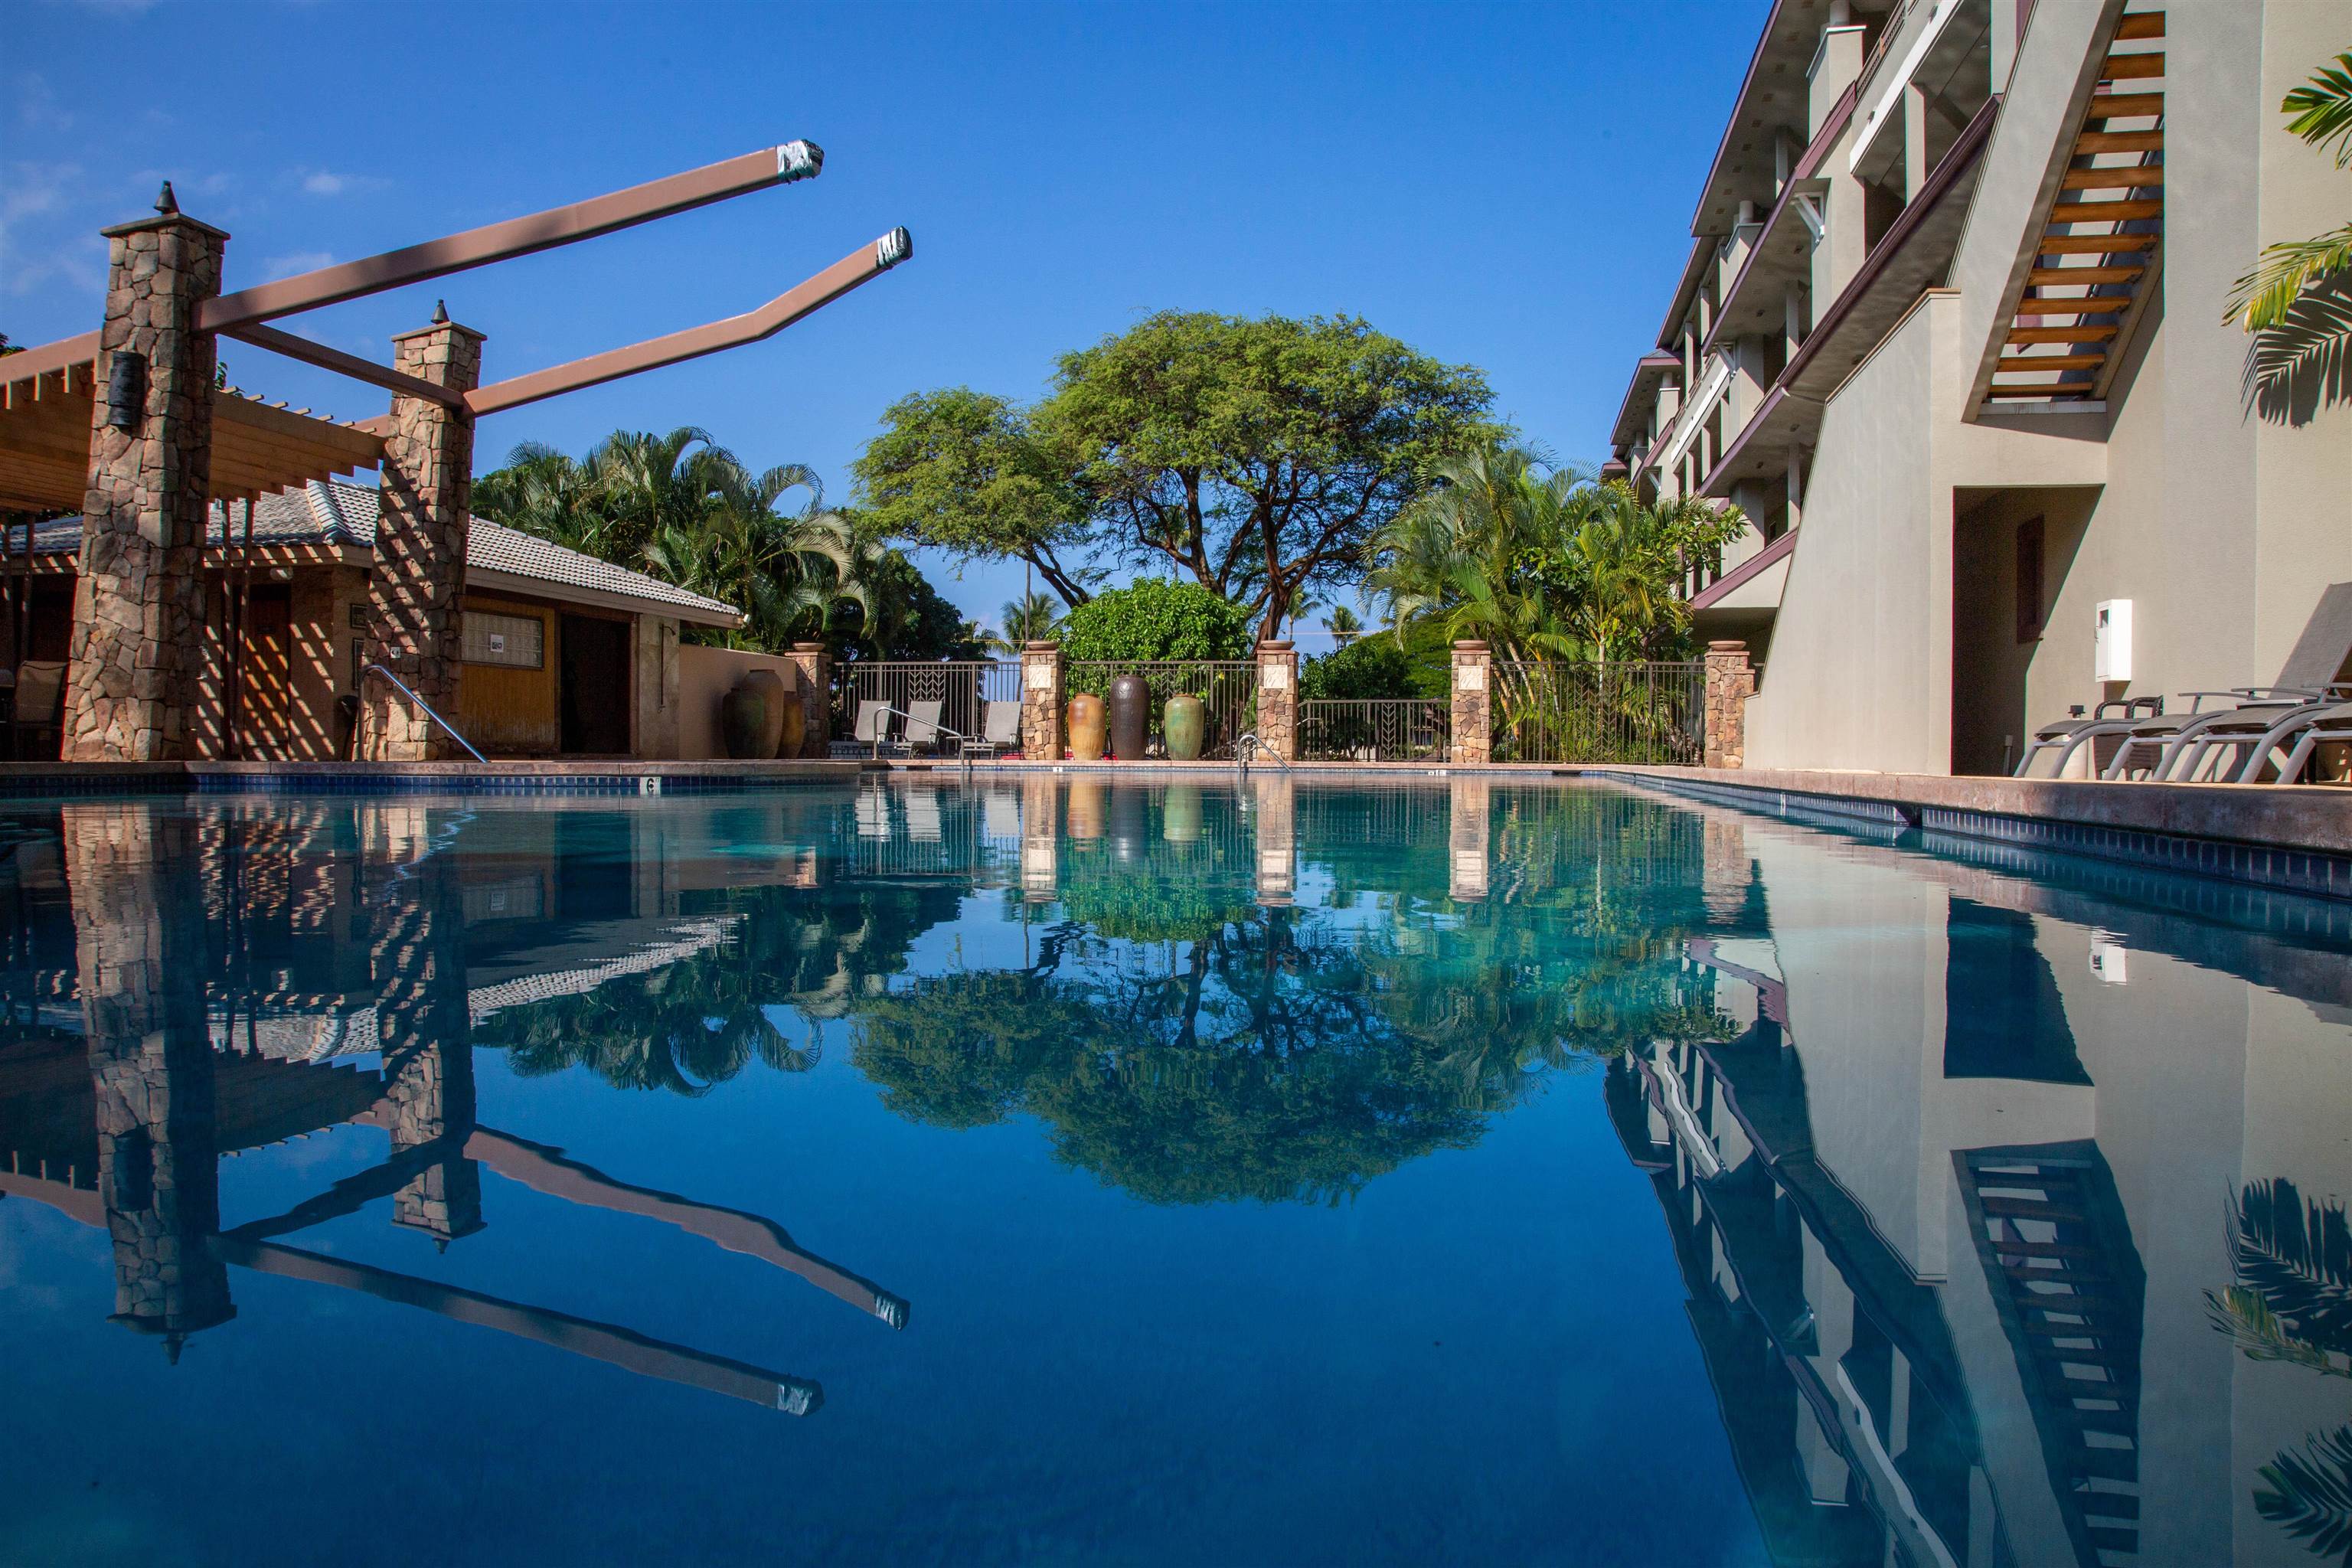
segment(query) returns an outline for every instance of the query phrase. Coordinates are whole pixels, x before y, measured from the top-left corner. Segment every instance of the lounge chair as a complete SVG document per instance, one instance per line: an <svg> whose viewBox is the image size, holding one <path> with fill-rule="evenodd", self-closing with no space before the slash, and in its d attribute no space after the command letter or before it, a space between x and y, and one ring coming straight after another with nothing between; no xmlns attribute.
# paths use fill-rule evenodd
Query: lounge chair
<svg viewBox="0 0 2352 1568"><path fill-rule="evenodd" d="M2312 716L2302 727L2287 754L2279 765L2277 782L2284 784L2296 783L2320 744L2333 742L2352 745L2352 702L2339 703ZM2265 760L2265 753L2258 753L2248 768L2249 773Z"/></svg>
<svg viewBox="0 0 2352 1568"><path fill-rule="evenodd" d="M897 715L877 700L860 702L854 724L852 740L832 742L828 753L836 758L877 757L893 742Z"/></svg>
<svg viewBox="0 0 2352 1568"><path fill-rule="evenodd" d="M1017 700L993 700L986 702L983 721L983 733L973 748L980 753L993 757L1021 751L1020 728L1023 704Z"/></svg>
<svg viewBox="0 0 2352 1568"><path fill-rule="evenodd" d="M2027 777L2037 755L2053 748L2060 752L2051 777L2063 777L2075 752L2086 744L2093 746L2092 771L2098 771L2097 744L2103 739L2125 734L2138 722L2163 715L2165 700L2159 696L2112 700L2098 703L2087 718L2080 705L2074 707L2069 717L2037 728L2012 776Z"/></svg>
<svg viewBox="0 0 2352 1568"><path fill-rule="evenodd" d="M66 665L61 661L28 660L17 666L7 726L8 755L11 760L56 760L61 748ZM39 742L38 736L49 736L46 749ZM34 738L29 746L33 755L27 756L28 736Z"/></svg>
<svg viewBox="0 0 2352 1568"><path fill-rule="evenodd" d="M940 722L944 709L944 700L917 700L909 703L899 751L901 754L911 754L918 747L936 752L940 749L944 736Z"/></svg>

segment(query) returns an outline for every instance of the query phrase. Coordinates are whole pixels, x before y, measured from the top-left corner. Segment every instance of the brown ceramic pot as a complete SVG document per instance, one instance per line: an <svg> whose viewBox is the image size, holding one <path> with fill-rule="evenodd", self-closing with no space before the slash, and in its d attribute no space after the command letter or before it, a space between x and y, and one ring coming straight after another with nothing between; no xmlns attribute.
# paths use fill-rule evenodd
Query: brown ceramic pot
<svg viewBox="0 0 2352 1568"><path fill-rule="evenodd" d="M1066 718L1070 751L1076 761L1098 762L1104 754L1106 739L1106 712L1103 699L1089 693L1077 693L1071 696L1067 704Z"/></svg>

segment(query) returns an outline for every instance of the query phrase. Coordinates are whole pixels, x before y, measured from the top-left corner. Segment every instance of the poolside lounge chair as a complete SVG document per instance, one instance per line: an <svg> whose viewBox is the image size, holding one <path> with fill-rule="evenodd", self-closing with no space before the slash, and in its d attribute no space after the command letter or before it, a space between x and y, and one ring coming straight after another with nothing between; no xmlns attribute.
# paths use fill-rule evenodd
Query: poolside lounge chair
<svg viewBox="0 0 2352 1568"><path fill-rule="evenodd" d="M61 745L66 665L62 661L27 660L16 668L7 725L7 753L10 760L56 760ZM45 748L40 742L44 734L48 738Z"/></svg>
<svg viewBox="0 0 2352 1568"><path fill-rule="evenodd" d="M2036 757L2044 751L2056 749L2059 754L2051 777L2063 777L2075 752L2086 744L2093 746L2092 770L2098 771L2098 742L2124 734L2140 721L2160 716L2165 709L2161 695L2102 701L2085 717L2080 704L2074 707L2068 718L2045 724L2035 731L2012 776L2027 777Z"/></svg>
<svg viewBox="0 0 2352 1568"><path fill-rule="evenodd" d="M1021 748L1020 726L1022 704L1018 700L992 700L985 704L982 735L973 747L980 753L993 757L1019 752Z"/></svg>
<svg viewBox="0 0 2352 1568"><path fill-rule="evenodd" d="M2117 780L2138 771L2150 781L2189 776L2220 746L2252 749L2238 769L2243 781L2255 775L2270 750L2262 738L2284 724L2283 736L2322 710L2352 697L2352 688L2336 689L2347 663L2352 663L2352 582L2329 585L2321 595L2273 685L2189 693L2191 708L2141 722L2126 732L2102 777Z"/></svg>
<svg viewBox="0 0 2352 1568"><path fill-rule="evenodd" d="M2312 716L2301 728L2284 759L2279 763L2277 783L2287 784L2297 783L2320 744L2333 742L2352 745L2352 702L2339 703ZM2266 758L2260 752L2248 766L2249 773Z"/></svg>
<svg viewBox="0 0 2352 1568"><path fill-rule="evenodd" d="M944 738L940 724L944 705L944 700L914 700L908 704L907 719L899 749L901 754L910 754L919 748L936 752L940 749Z"/></svg>
<svg viewBox="0 0 2352 1568"><path fill-rule="evenodd" d="M877 757L893 742L897 715L877 700L860 702L854 724L852 740L832 742L828 753L836 758Z"/></svg>

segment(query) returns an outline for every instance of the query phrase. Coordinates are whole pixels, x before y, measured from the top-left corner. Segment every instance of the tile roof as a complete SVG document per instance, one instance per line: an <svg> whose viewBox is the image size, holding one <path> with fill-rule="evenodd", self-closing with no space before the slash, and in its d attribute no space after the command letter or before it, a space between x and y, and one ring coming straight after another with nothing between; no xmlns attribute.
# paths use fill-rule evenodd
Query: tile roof
<svg viewBox="0 0 2352 1568"><path fill-rule="evenodd" d="M467 567L550 584L660 605L695 620L731 625L740 619L735 607L477 516L468 531ZM256 545L316 544L373 551L381 500L378 489L338 481L312 480L303 491L288 490L262 498L253 506L252 540ZM79 549L81 518L69 516L35 524L32 543L35 553L63 553ZM211 510L207 543L242 543L246 520L240 508L232 520L226 506L216 501ZM6 548L12 552L24 548L22 525L6 531Z"/></svg>

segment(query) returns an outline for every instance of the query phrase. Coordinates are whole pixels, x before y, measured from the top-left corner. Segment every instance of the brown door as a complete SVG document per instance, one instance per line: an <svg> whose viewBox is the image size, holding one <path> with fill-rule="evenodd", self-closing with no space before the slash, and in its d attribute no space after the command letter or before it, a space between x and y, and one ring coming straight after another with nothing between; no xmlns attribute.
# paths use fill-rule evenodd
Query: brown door
<svg viewBox="0 0 2352 1568"><path fill-rule="evenodd" d="M561 752L570 755L623 755L630 751L630 672L628 652L630 625L626 621L568 615L561 616L559 691Z"/></svg>
<svg viewBox="0 0 2352 1568"><path fill-rule="evenodd" d="M292 724L290 588L285 584L268 584L252 586L243 644L238 733L240 756L275 762L289 758Z"/></svg>

